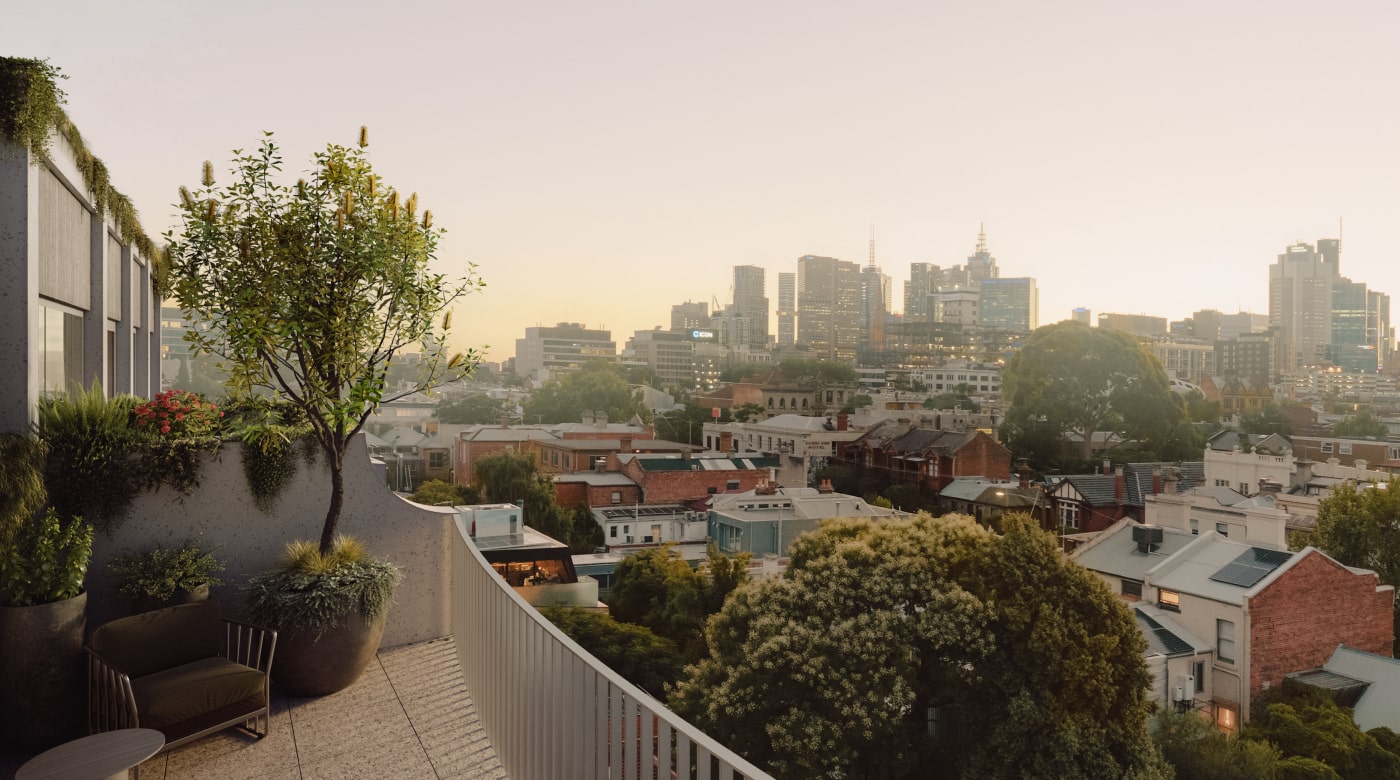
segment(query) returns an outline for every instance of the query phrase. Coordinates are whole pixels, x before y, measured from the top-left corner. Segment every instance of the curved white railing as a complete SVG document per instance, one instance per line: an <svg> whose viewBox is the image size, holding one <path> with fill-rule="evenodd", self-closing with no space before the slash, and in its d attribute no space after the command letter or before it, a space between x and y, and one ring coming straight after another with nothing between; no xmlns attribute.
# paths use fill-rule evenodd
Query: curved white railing
<svg viewBox="0 0 1400 780"><path fill-rule="evenodd" d="M509 777L515 780L594 778L601 780L698 780L770 777L672 712L581 648L532 608L493 570L458 526L453 537L451 618L462 673L481 721Z"/></svg>

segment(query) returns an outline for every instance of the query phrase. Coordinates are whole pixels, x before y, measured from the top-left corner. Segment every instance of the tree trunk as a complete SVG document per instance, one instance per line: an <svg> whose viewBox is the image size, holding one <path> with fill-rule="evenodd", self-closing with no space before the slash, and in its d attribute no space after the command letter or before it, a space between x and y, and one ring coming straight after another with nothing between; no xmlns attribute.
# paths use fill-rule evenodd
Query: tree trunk
<svg viewBox="0 0 1400 780"><path fill-rule="evenodd" d="M322 534L320 539L319 548L323 556L331 552L343 505L344 493L344 475L343 471L344 455L343 451L337 451L330 456L331 483L331 494L328 510L324 521Z"/></svg>

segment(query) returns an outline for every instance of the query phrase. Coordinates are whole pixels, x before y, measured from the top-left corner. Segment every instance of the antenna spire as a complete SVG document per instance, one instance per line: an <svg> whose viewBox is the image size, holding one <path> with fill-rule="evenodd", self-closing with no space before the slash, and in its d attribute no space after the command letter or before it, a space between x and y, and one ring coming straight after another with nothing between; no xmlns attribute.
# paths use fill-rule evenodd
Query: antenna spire
<svg viewBox="0 0 1400 780"><path fill-rule="evenodd" d="M984 254L988 252L987 248L985 228L984 223L979 223L979 234L976 249L976 254Z"/></svg>
<svg viewBox="0 0 1400 780"><path fill-rule="evenodd" d="M875 233L873 223L869 227L870 232L869 241L869 249L868 266L873 269L876 265L875 258Z"/></svg>

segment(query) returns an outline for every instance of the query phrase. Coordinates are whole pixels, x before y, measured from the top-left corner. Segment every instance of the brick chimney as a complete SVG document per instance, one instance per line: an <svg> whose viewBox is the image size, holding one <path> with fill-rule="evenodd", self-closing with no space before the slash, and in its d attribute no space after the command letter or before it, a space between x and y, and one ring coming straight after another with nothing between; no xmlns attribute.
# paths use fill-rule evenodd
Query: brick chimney
<svg viewBox="0 0 1400 780"><path fill-rule="evenodd" d="M1111 461L1105 458L1102 465L1103 471L1102 470L1103 475L1111 475L1113 472L1112 468Z"/></svg>
<svg viewBox="0 0 1400 780"><path fill-rule="evenodd" d="M1121 506L1124 500L1125 490L1124 470L1121 465L1113 469L1113 475L1115 478L1115 503Z"/></svg>
<svg viewBox="0 0 1400 780"><path fill-rule="evenodd" d="M620 437L619 444L619 450L623 452L630 451L632 448L633 440L630 435L624 435Z"/></svg>
<svg viewBox="0 0 1400 780"><path fill-rule="evenodd" d="M1162 470L1160 465L1154 465L1152 472L1152 495L1163 493L1163 487Z"/></svg>
<svg viewBox="0 0 1400 780"><path fill-rule="evenodd" d="M818 490L820 494L829 494L834 492L834 489L829 479L823 479L819 486Z"/></svg>
<svg viewBox="0 0 1400 780"><path fill-rule="evenodd" d="M733 448L733 436L732 432L725 431L720 433L718 450L722 452L730 452Z"/></svg>
<svg viewBox="0 0 1400 780"><path fill-rule="evenodd" d="M1030 481L1029 474L1027 471L1023 471L1019 476L1019 488L1022 490L1026 490L1030 488Z"/></svg>
<svg viewBox="0 0 1400 780"><path fill-rule="evenodd" d="M509 429L509 417L503 414L500 419L500 427L503 429Z"/></svg>
<svg viewBox="0 0 1400 780"><path fill-rule="evenodd" d="M843 412L837 414L836 418L837 430L840 431L848 431L849 414Z"/></svg>
<svg viewBox="0 0 1400 780"><path fill-rule="evenodd" d="M1168 468L1165 472L1162 479L1163 483L1163 492L1167 494L1177 494L1179 489L1180 473L1178 469L1174 468Z"/></svg>

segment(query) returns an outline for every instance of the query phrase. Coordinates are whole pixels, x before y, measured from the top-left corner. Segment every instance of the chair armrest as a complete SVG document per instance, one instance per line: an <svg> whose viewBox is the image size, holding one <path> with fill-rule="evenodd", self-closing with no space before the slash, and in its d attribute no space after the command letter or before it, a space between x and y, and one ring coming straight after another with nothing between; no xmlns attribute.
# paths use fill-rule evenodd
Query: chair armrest
<svg viewBox="0 0 1400 780"><path fill-rule="evenodd" d="M139 727L139 718L129 676L113 666L104 658L89 647L87 651L88 671L88 732L92 734L119 729Z"/></svg>
<svg viewBox="0 0 1400 780"><path fill-rule="evenodd" d="M220 654L225 658L258 670L266 674L270 672L277 636L277 631L234 620L223 617L224 629Z"/></svg>

